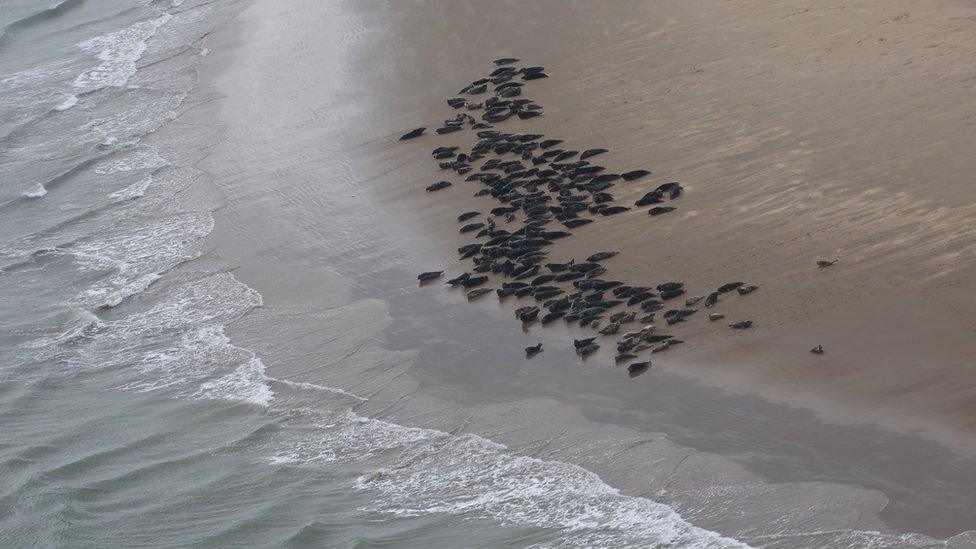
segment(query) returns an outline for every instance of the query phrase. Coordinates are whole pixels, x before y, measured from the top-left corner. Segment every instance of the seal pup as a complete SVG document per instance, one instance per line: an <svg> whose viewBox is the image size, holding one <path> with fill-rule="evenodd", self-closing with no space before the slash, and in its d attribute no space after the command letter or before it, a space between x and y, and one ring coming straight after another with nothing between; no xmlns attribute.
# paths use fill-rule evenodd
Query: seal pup
<svg viewBox="0 0 976 549"><path fill-rule="evenodd" d="M741 286L736 289L740 295L746 295L758 289L758 286L754 285L749 285L747 286Z"/></svg>
<svg viewBox="0 0 976 549"><path fill-rule="evenodd" d="M810 349L810 352L816 354L823 354L825 351L823 347L823 346L818 344L814 347Z"/></svg>
<svg viewBox="0 0 976 549"><path fill-rule="evenodd" d="M525 347L526 358L530 358L543 351L543 345L541 342L533 346Z"/></svg>
<svg viewBox="0 0 976 549"><path fill-rule="evenodd" d="M444 272L443 270L439 271L434 271L424 272L420 273L417 277L420 283L421 284L434 279L438 278L442 276Z"/></svg>
<svg viewBox="0 0 976 549"><path fill-rule="evenodd" d="M423 134L426 129L425 127L419 127L408 132L402 135L398 140L406 140L415 138Z"/></svg>

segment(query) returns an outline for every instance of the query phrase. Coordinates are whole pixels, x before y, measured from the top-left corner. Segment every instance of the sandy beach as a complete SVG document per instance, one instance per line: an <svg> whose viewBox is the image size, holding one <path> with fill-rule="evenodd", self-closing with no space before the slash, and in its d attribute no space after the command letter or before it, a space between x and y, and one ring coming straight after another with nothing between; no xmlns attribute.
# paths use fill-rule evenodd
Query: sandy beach
<svg viewBox="0 0 976 549"><path fill-rule="evenodd" d="M502 3L450 2L327 4L300 2L279 7L259 0L214 38L197 93L222 97L182 115L188 121L219 116L226 127L225 141L201 164L225 198L208 251L238 265L233 274L263 295L265 305L233 328L232 338L250 342L277 377L338 387L370 398L356 412L410 426L482 435L522 453L579 464L625 492L667 503L698 526L764 546L820 546L864 542L867 530L926 547L928 538L898 538L909 531L944 539L973 528L976 395L972 314L973 201L968 195L972 134L972 7L959 2L745 2ZM557 324L522 331L511 315L515 305L487 296L473 304L441 282L418 289L415 274L437 268L454 275L470 269L455 253L472 235L458 235L457 214L498 205L430 160L431 148L474 144L473 130L438 137L429 131L456 113L444 100L493 67L491 60L505 55L546 67L549 78L531 82L527 94L546 107L544 117L498 124L503 131L543 133L574 149L607 147L599 161L615 170L648 169L653 176L614 187L617 203L628 204L666 180L683 183L677 211L651 220L641 208L601 220L553 246L550 257L561 262L609 248L621 253L604 263L615 278L632 281L682 280L695 295L735 279L760 286L752 295L725 297L719 310L730 320L754 319L754 329L738 332L700 316L673 329L686 344L654 357L653 370L633 380L613 365L612 344L581 363L570 341L594 331ZM419 125L430 129L419 139L398 142L400 134ZM546 352L527 362L521 349L540 341ZM454 187L425 194L427 184L452 178ZM836 539L807 537L815 531L847 532ZM832 267L818 268L818 259L838 260ZM827 350L822 356L807 351L819 343Z"/></svg>

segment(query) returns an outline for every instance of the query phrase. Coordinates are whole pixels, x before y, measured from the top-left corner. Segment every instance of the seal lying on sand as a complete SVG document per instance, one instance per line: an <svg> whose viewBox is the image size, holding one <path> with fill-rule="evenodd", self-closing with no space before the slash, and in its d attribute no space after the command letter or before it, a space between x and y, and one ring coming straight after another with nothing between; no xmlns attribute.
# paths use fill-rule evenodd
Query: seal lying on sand
<svg viewBox="0 0 976 549"><path fill-rule="evenodd" d="M426 129L425 127L421 127L412 130L406 133L399 138L399 140L406 140L415 138L423 134Z"/></svg>
<svg viewBox="0 0 976 549"><path fill-rule="evenodd" d="M438 278L443 275L443 270L439 271L432 271L420 273L417 277L421 284L422 283Z"/></svg>
<svg viewBox="0 0 976 549"><path fill-rule="evenodd" d="M446 188L451 186L453 184L447 181L440 181L427 186L425 189L426 192L432 192Z"/></svg>
<svg viewBox="0 0 976 549"><path fill-rule="evenodd" d="M630 181L635 180L650 174L650 172L646 170L640 169L623 173L621 176L625 181Z"/></svg>
<svg viewBox="0 0 976 549"><path fill-rule="evenodd" d="M634 378L640 375L649 369L651 365L650 360L645 362L641 362L631 363L628 367L628 371L629 377Z"/></svg>
<svg viewBox="0 0 976 549"><path fill-rule="evenodd" d="M525 347L526 358L530 358L539 353L543 351L543 346L541 342L533 346Z"/></svg>

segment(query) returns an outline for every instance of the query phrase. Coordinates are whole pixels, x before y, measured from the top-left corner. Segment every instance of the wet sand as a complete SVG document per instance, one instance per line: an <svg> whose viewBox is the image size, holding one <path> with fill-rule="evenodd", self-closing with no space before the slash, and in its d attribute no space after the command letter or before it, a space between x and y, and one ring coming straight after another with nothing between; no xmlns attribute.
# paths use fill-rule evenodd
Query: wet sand
<svg viewBox="0 0 976 549"><path fill-rule="evenodd" d="M727 534L760 536L819 528L918 531L944 537L972 527L974 374L970 284L972 204L966 198L968 123L972 10L953 3L817 4L757 2L733 6L702 2L620 3L610 7L548 2L489 10L477 3L419 3L404 11L385 4L273 6L257 1L224 36L201 81L225 96L216 108L229 125L225 143L204 164L228 200L211 241L212 253L242 264L235 275L262 293L266 307L237 333L263 352L277 376L347 388L372 397L364 412L405 423L484 435L535 455L572 461L597 472L612 485L673 505L697 524ZM506 124L506 131L539 131L579 149L601 145L612 150L600 160L620 170L646 168L655 176L616 188L621 204L665 181L680 180L687 188L676 212L652 221L639 209L584 228L552 252L555 259L606 249L609 241L623 253L607 263L612 275L627 280L684 280L695 294L733 279L761 285L755 295L728 298L719 311L758 323L750 333L731 333L702 319L674 331L688 342L682 350L656 358L653 371L632 381L602 355L581 364L567 347L575 328L520 331L508 305L488 297L473 306L441 285L416 289L413 275L431 269L465 270L452 252L467 240L457 234L457 212L494 205L461 185L429 196L422 188L441 177L428 153L435 145L472 143L470 134L395 142L406 128L433 125L454 113L442 101L504 54L546 66L552 78L532 83L531 96L546 106L545 118ZM307 28L292 36L297 12L326 27L314 44ZM526 363L521 347L543 340L544 354ZM817 269L818 258L840 259L834 267ZM828 348L822 357L806 352L817 342ZM265 46L248 48L241 36Z"/></svg>

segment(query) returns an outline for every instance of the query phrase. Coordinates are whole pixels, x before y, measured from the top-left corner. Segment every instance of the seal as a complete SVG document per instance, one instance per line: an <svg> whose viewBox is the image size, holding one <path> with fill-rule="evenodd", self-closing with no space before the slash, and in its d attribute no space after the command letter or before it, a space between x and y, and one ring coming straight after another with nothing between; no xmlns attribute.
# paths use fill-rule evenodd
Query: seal
<svg viewBox="0 0 976 549"><path fill-rule="evenodd" d="M717 291L711 293L706 297L705 302L705 308L711 308L717 303L720 293Z"/></svg>
<svg viewBox="0 0 976 549"><path fill-rule="evenodd" d="M615 356L615 362L618 363L627 361L637 357L637 355L629 352L621 353Z"/></svg>
<svg viewBox="0 0 976 549"><path fill-rule="evenodd" d="M478 286L488 281L488 277L483 275L484 276L473 277L469 277L459 282L463 287L468 288L472 288Z"/></svg>
<svg viewBox="0 0 976 549"><path fill-rule="evenodd" d="M549 324L553 321L563 317L566 314L565 311L555 311L545 314L541 320L543 325Z"/></svg>
<svg viewBox="0 0 976 549"><path fill-rule="evenodd" d="M652 204L660 203L664 200L662 198L662 194L658 191L652 191L645 194L645 195L635 202L635 206L641 207Z"/></svg>
<svg viewBox="0 0 976 549"><path fill-rule="evenodd" d="M577 350L593 343L597 339L594 337L589 338L579 339L574 339L574 346Z"/></svg>
<svg viewBox="0 0 976 549"><path fill-rule="evenodd" d="M676 207L656 207L649 210L648 213L652 216L656 216L676 210Z"/></svg>
<svg viewBox="0 0 976 549"><path fill-rule="evenodd" d="M544 150L550 148L563 142L562 140L555 139L546 140L541 142L539 147Z"/></svg>
<svg viewBox="0 0 976 549"><path fill-rule="evenodd" d="M628 374L630 378L635 378L640 375L646 371L652 366L650 360L645 362L638 362L632 363L628 365Z"/></svg>
<svg viewBox="0 0 976 549"><path fill-rule="evenodd" d="M640 169L626 172L620 175L626 181L632 181L643 177L651 174L652 173L646 170Z"/></svg>
<svg viewBox="0 0 976 549"><path fill-rule="evenodd" d="M515 58L500 58L493 61L494 65L507 65L518 62L521 59Z"/></svg>
<svg viewBox="0 0 976 549"><path fill-rule="evenodd" d="M822 268L827 267L834 265L837 261L838 260L818 260L817 263L818 267Z"/></svg>
<svg viewBox="0 0 976 549"><path fill-rule="evenodd" d="M543 351L543 346L541 342L533 346L525 347L526 358L530 358Z"/></svg>
<svg viewBox="0 0 976 549"><path fill-rule="evenodd" d="M605 260L614 257L620 253L616 251L601 251L603 252L598 252L591 255L585 260L588 262L597 262Z"/></svg>
<svg viewBox="0 0 976 549"><path fill-rule="evenodd" d="M705 296L697 295L699 296L693 296L686 299L685 304L689 307L694 305L698 302L703 299L705 299Z"/></svg>
<svg viewBox="0 0 976 549"><path fill-rule="evenodd" d="M608 149L602 148L595 148L591 149L584 150L580 155L580 160L584 160L593 156L595 156L603 153L608 152Z"/></svg>
<svg viewBox="0 0 976 549"><path fill-rule="evenodd" d="M577 348L577 352L580 356L584 358L595 352L600 348L599 344L593 343Z"/></svg>
<svg viewBox="0 0 976 549"><path fill-rule="evenodd" d="M438 278L442 276L444 272L443 270L439 271L432 271L420 273L417 277L421 284L428 281Z"/></svg>
<svg viewBox="0 0 976 549"><path fill-rule="evenodd" d="M421 127L412 130L402 135L398 140L405 140L412 139L418 137L423 134L426 129L425 127Z"/></svg>
<svg viewBox="0 0 976 549"><path fill-rule="evenodd" d="M814 347L810 349L810 352L816 354L823 354L825 351L823 347L823 346L818 344Z"/></svg>
<svg viewBox="0 0 976 549"><path fill-rule="evenodd" d="M616 334L619 329L620 324L616 322L611 322L598 331L602 335L612 335Z"/></svg>
<svg viewBox="0 0 976 549"><path fill-rule="evenodd" d="M467 211L457 216L457 221L462 222L481 214L481 211Z"/></svg>
<svg viewBox="0 0 976 549"><path fill-rule="evenodd" d="M663 300L668 300L679 296L685 293L685 290L682 288L674 290L664 291L660 292L660 298Z"/></svg>
<svg viewBox="0 0 976 549"><path fill-rule="evenodd" d="M742 321L734 323L729 325L732 329L740 330L752 328L753 324L753 320L745 320L747 321Z"/></svg>
<svg viewBox="0 0 976 549"><path fill-rule="evenodd" d="M593 222L592 219L579 218L575 219L569 219L561 223L566 227L570 229L574 229Z"/></svg>
<svg viewBox="0 0 976 549"><path fill-rule="evenodd" d="M745 284L744 282L732 282L721 285L717 291L720 293L727 293L735 290L739 287Z"/></svg>
<svg viewBox="0 0 976 549"><path fill-rule="evenodd" d="M749 285L747 286L741 286L736 289L740 295L746 295L758 289L758 286L754 285Z"/></svg>
<svg viewBox="0 0 976 549"><path fill-rule="evenodd" d="M472 290L468 291L466 295L468 300L473 300L486 294L490 293L494 291L492 288L477 288Z"/></svg>
<svg viewBox="0 0 976 549"><path fill-rule="evenodd" d="M457 249L460 255L460 259L466 259L475 255L480 252L482 248L482 244L476 243L472 244L468 244Z"/></svg>
<svg viewBox="0 0 976 549"><path fill-rule="evenodd" d="M426 192L432 192L446 188L451 186L453 184L447 181L440 181L427 186L425 189Z"/></svg>
<svg viewBox="0 0 976 549"><path fill-rule="evenodd" d="M659 292L671 291L683 288L685 283L679 282L666 282L657 285L656 288Z"/></svg>
<svg viewBox="0 0 976 549"><path fill-rule="evenodd" d="M725 315L720 313L710 313L708 317L710 321L714 321L722 319L726 316Z"/></svg>
<svg viewBox="0 0 976 549"><path fill-rule="evenodd" d="M479 222L470 223L463 226L459 229L459 233L463 234L464 233L470 232L481 229L481 228L485 227L485 223Z"/></svg>
<svg viewBox="0 0 976 549"><path fill-rule="evenodd" d="M625 206L611 206L603 209L599 212L600 215L607 216L613 215L624 212L630 210L630 208Z"/></svg>

